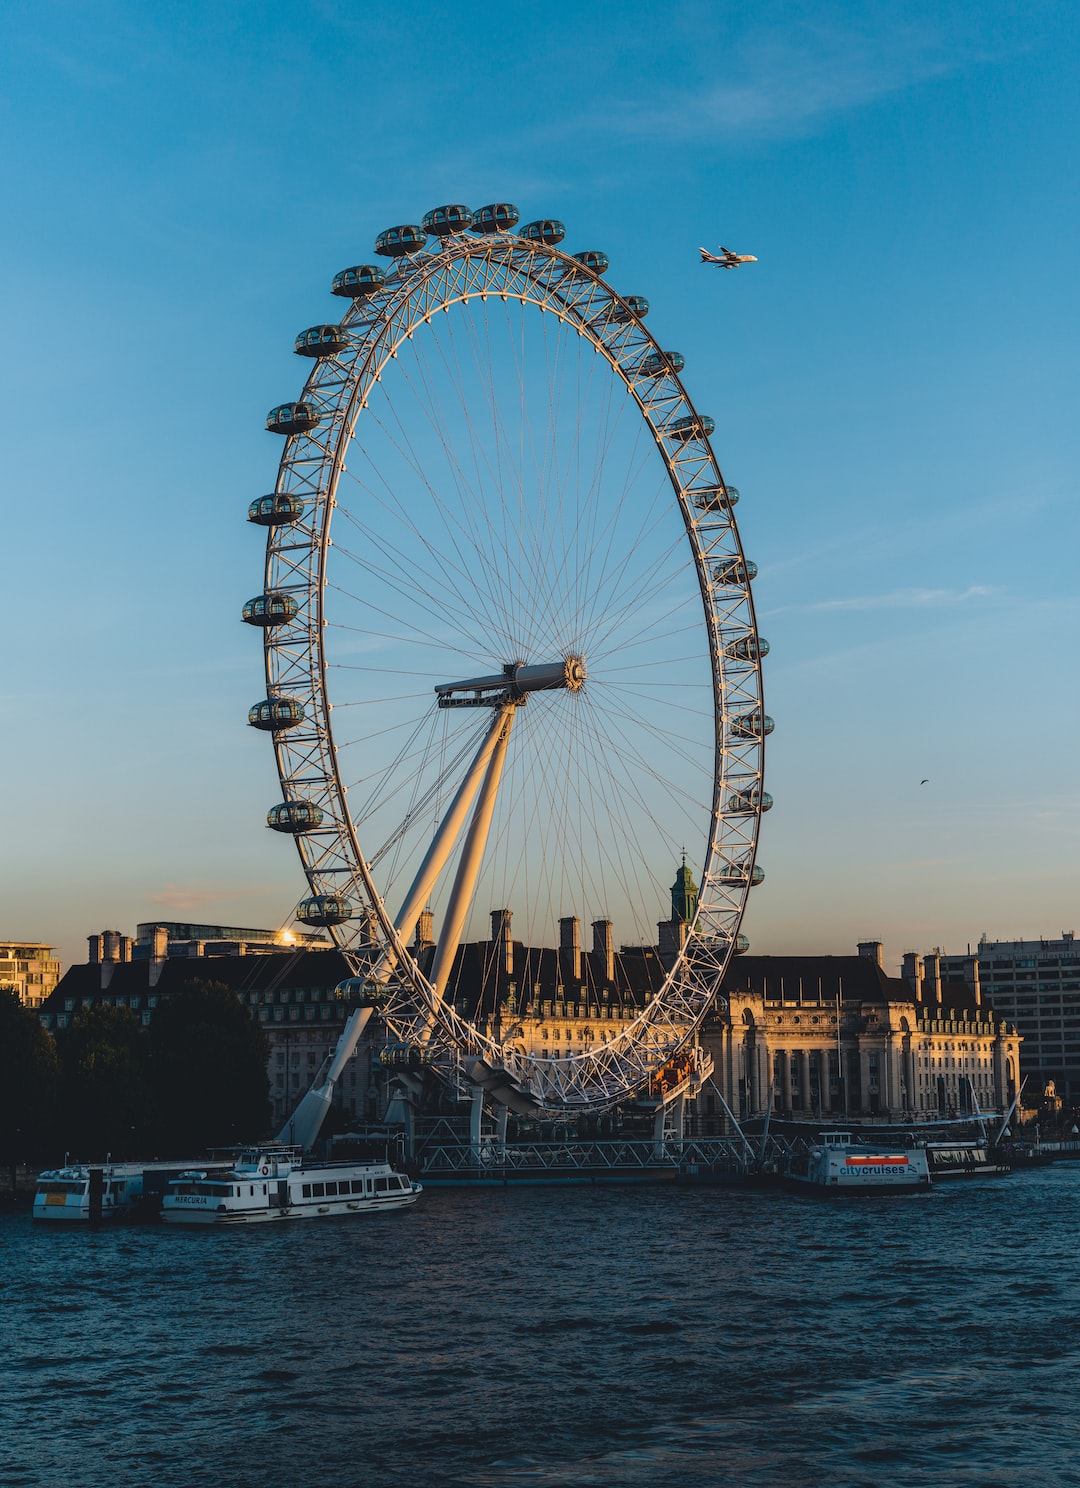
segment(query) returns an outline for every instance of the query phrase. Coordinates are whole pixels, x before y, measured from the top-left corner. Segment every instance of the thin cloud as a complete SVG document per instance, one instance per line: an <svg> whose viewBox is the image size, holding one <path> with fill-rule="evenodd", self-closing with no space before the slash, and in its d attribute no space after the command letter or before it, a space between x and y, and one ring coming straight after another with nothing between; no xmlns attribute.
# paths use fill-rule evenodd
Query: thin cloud
<svg viewBox="0 0 1080 1488"><path fill-rule="evenodd" d="M883 594L860 596L820 601L805 607L811 611L857 611L875 609L899 609L922 608L952 605L990 596L995 591L989 586L973 585L963 590L939 589L902 589Z"/></svg>
<svg viewBox="0 0 1080 1488"><path fill-rule="evenodd" d="M250 885L239 888L218 888L196 884L166 883L161 890L144 894L143 899L149 904L167 907L178 913L190 914L214 905L232 901L249 899L254 895L267 892L272 886L264 884Z"/></svg>
<svg viewBox="0 0 1080 1488"><path fill-rule="evenodd" d="M900 25L883 35L829 34L806 26L798 37L762 37L744 43L723 57L724 77L703 89L672 94L666 91L663 108L642 107L640 102L617 104L606 111L600 126L625 135L673 140L712 139L724 134L771 134L798 131L820 117L863 105L883 96L955 70L972 59L950 54L939 35Z"/></svg>

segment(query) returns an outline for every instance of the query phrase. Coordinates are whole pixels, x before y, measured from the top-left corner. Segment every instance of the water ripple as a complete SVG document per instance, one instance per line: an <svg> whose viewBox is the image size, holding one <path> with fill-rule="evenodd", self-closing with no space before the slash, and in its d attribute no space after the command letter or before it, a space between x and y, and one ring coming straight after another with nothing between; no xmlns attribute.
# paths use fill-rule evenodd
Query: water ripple
<svg viewBox="0 0 1080 1488"><path fill-rule="evenodd" d="M1080 1224L1080 1167L1062 1166L1000 1181L940 1188L923 1202L834 1205L772 1194L632 1187L429 1192L413 1211L352 1222L212 1234L153 1228L93 1234L34 1231L25 1216L2 1216L4 1349L0 1354L0 1480L6 1488L204 1488L623 1488L1027 1488L1080 1488L1073 1402L1080 1397L1080 1285L1072 1249Z"/></svg>

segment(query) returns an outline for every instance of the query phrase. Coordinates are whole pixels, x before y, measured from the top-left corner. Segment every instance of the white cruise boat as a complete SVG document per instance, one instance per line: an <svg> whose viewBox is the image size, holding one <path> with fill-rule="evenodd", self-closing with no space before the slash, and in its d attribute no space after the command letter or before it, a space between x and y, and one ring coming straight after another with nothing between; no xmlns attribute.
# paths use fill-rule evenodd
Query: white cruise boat
<svg viewBox="0 0 1080 1488"><path fill-rule="evenodd" d="M387 1161L368 1160L319 1162L306 1159L299 1149L275 1147L244 1150L232 1168L224 1172L190 1171L169 1184L162 1203L162 1219L172 1224L229 1225L342 1216L396 1209L414 1203L422 1187L394 1170Z"/></svg>
<svg viewBox="0 0 1080 1488"><path fill-rule="evenodd" d="M794 1185L837 1194L894 1193L927 1190L931 1187L930 1169L925 1148L899 1149L853 1143L851 1133L838 1131L823 1134L820 1141L805 1154L791 1156L783 1176Z"/></svg>
<svg viewBox="0 0 1080 1488"><path fill-rule="evenodd" d="M38 1176L31 1216L36 1222L69 1222L110 1221L152 1216L159 1204L166 1185L192 1163L185 1161L71 1164L41 1172Z"/></svg>

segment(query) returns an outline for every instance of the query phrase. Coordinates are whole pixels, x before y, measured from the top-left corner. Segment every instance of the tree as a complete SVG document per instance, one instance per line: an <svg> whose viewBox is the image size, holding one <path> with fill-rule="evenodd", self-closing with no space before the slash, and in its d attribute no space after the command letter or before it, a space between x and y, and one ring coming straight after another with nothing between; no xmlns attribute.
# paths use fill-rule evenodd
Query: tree
<svg viewBox="0 0 1080 1488"><path fill-rule="evenodd" d="M35 1157L51 1150L55 1139L54 1120L57 1073L56 1047L33 1010L23 1006L13 989L0 989L0 1158L10 1162Z"/></svg>
<svg viewBox="0 0 1080 1488"><path fill-rule="evenodd" d="M148 1137L148 1047L139 1019L131 1010L101 1003L82 1008L58 1040L61 1075L61 1134L65 1148L91 1160L100 1160L110 1153L115 1158L136 1156L142 1149Z"/></svg>
<svg viewBox="0 0 1080 1488"><path fill-rule="evenodd" d="M267 1037L232 990L220 984L192 981L161 1001L155 1012L150 1033L156 1140L161 1151L176 1154L258 1140L264 1136L270 1119L269 1080L266 1067L270 1049Z"/></svg>

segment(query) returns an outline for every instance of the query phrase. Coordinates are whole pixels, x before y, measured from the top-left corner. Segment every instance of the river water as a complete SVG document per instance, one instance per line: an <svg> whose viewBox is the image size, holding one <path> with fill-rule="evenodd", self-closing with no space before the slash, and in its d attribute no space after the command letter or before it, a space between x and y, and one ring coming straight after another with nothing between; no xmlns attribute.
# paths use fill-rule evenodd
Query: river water
<svg viewBox="0 0 1080 1488"><path fill-rule="evenodd" d="M0 1217L0 1482L7 1488L263 1488L660 1488L705 1485L854 1488L1080 1486L1080 1274L1080 1164L940 1186L929 1196L840 1202L780 1193L648 1186L428 1191L411 1211L326 1222L211 1233L154 1226L92 1233L35 1229L26 1214Z"/></svg>

